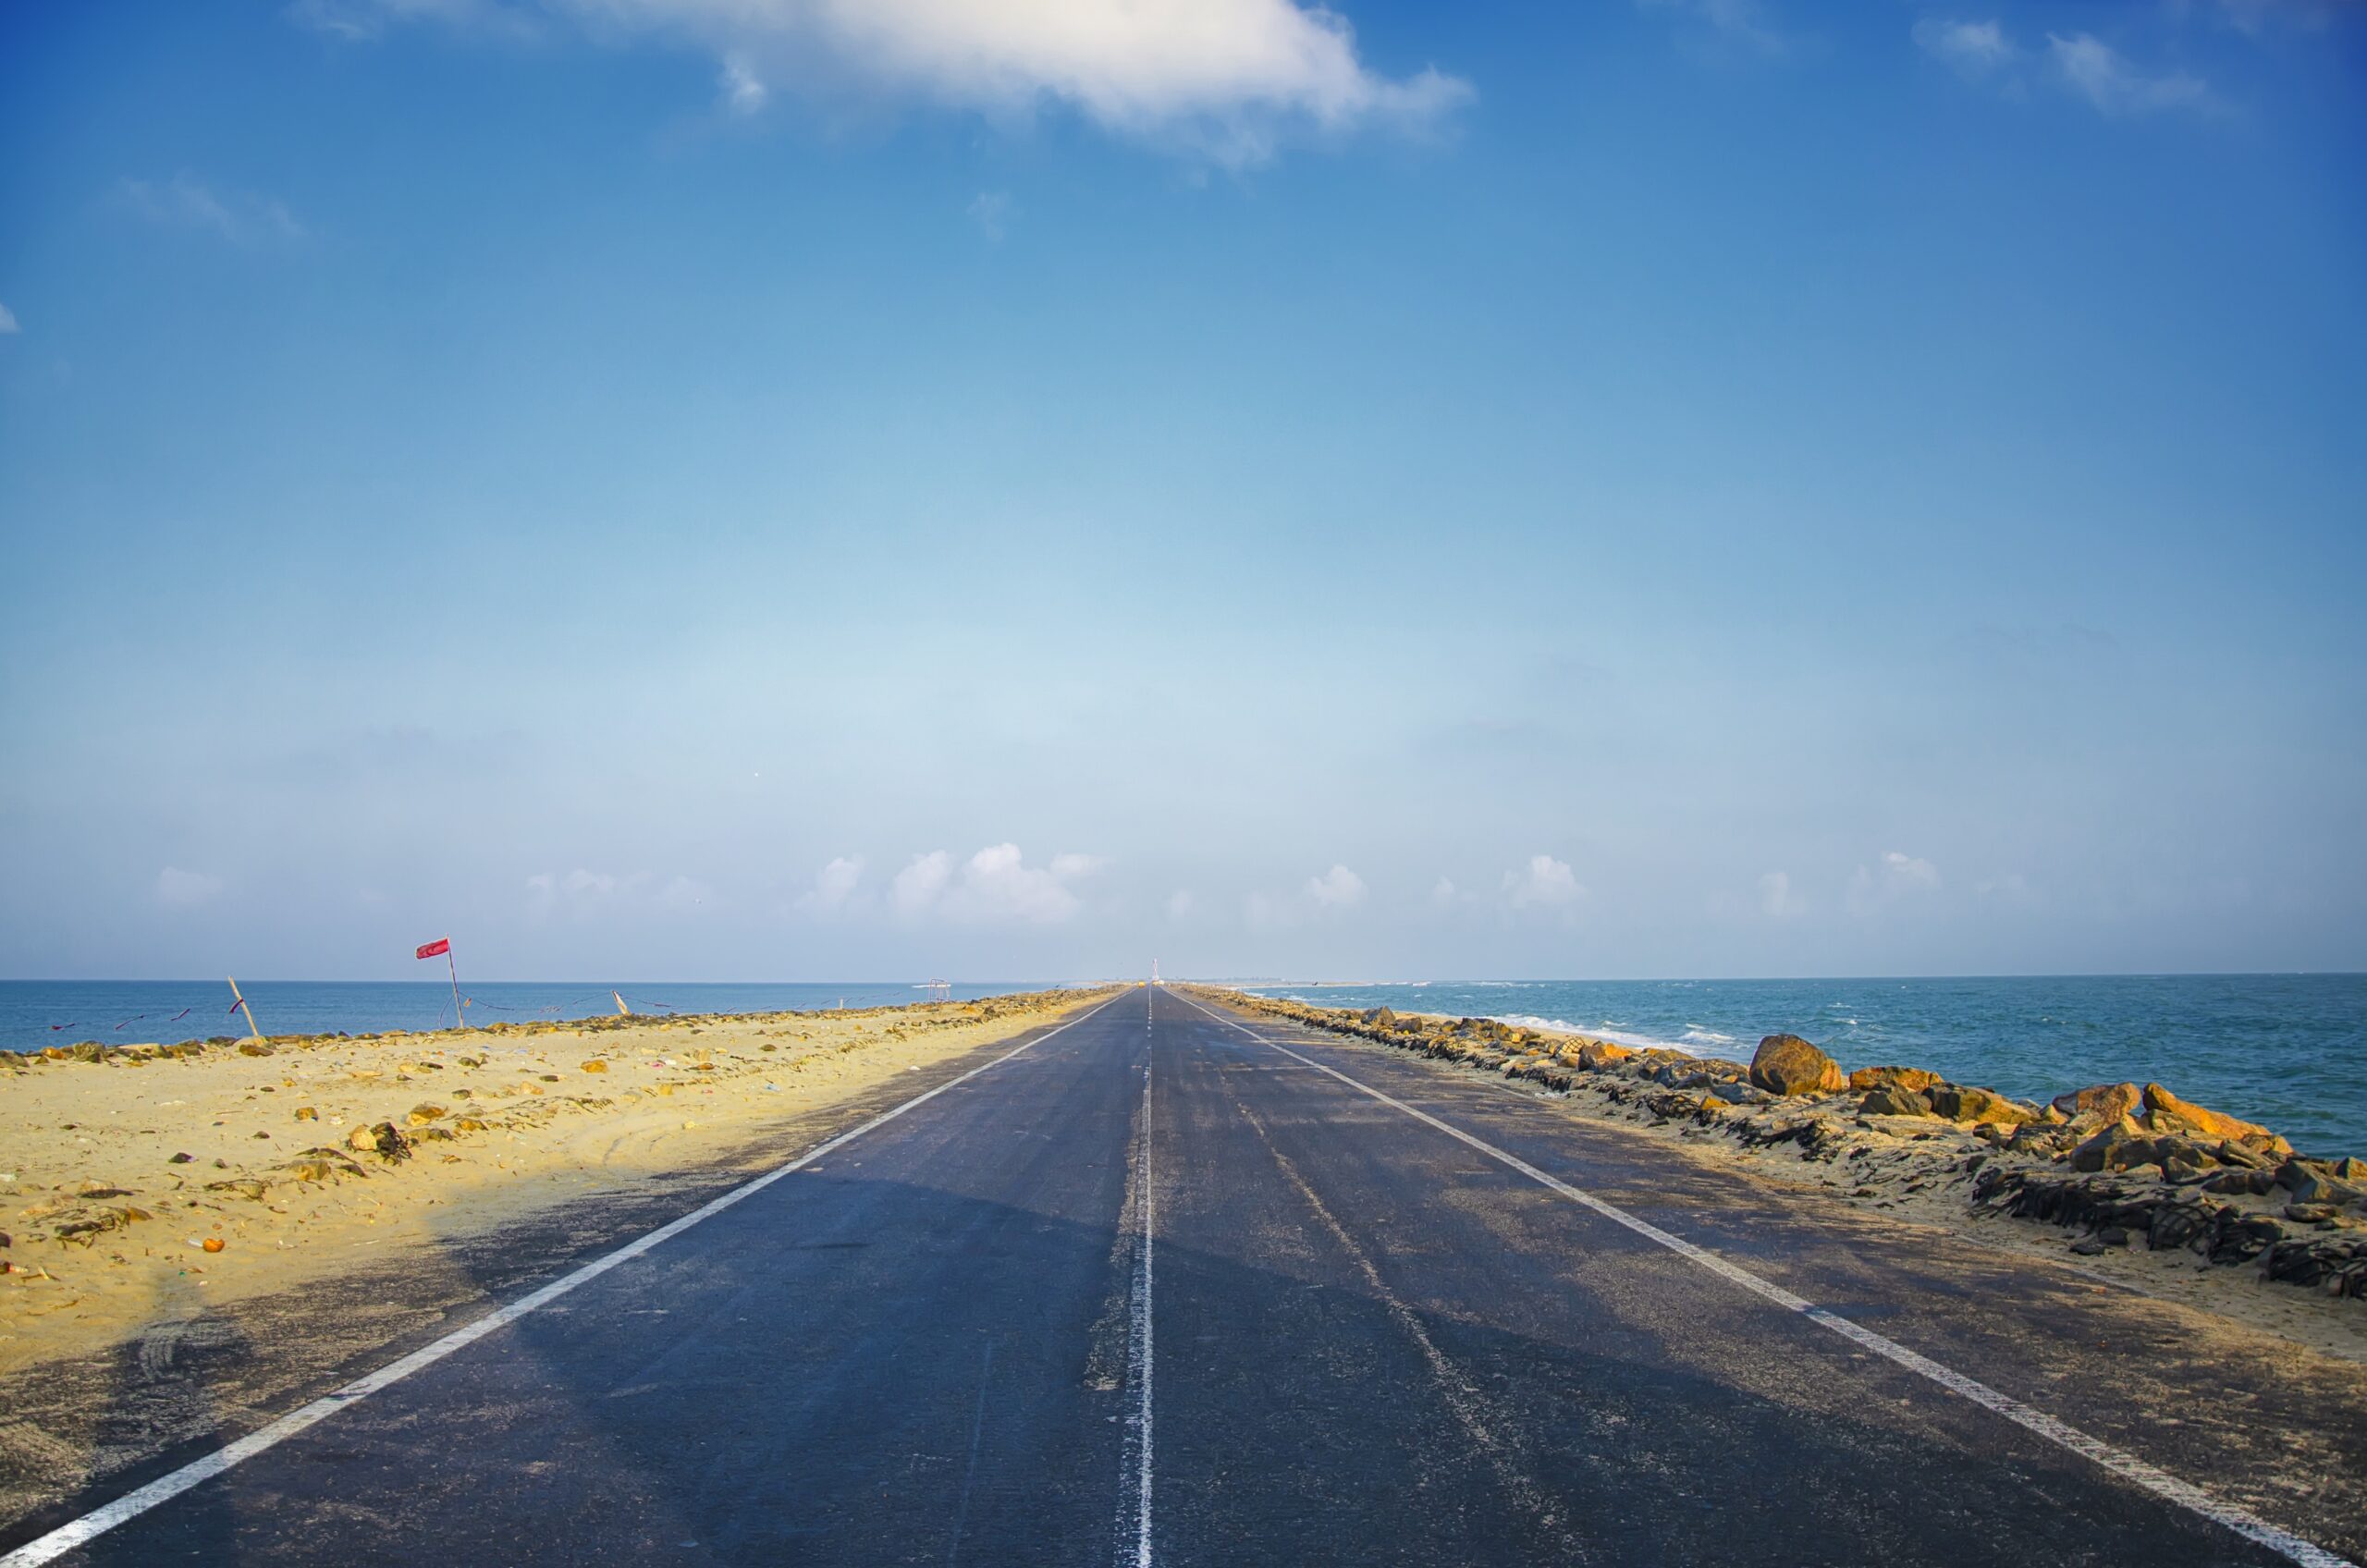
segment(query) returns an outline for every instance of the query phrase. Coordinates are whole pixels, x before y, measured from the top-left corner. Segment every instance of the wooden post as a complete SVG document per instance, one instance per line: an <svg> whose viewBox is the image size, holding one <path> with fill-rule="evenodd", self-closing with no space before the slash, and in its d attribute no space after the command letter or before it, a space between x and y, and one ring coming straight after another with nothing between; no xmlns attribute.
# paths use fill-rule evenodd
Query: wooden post
<svg viewBox="0 0 2367 1568"><path fill-rule="evenodd" d="M621 997L619 992L612 991L612 997L615 1000L618 1013L621 1016L632 1016L631 1011Z"/></svg>
<svg viewBox="0 0 2367 1568"><path fill-rule="evenodd" d="M461 998L457 986L457 968L448 941L446 951L455 1003L456 1030L465 1030L465 1019Z"/></svg>
<svg viewBox="0 0 2367 1568"><path fill-rule="evenodd" d="M227 979L239 1008L247 1019L254 1041L261 1042L264 1039L252 1016L251 1008L244 998L233 977Z"/></svg>

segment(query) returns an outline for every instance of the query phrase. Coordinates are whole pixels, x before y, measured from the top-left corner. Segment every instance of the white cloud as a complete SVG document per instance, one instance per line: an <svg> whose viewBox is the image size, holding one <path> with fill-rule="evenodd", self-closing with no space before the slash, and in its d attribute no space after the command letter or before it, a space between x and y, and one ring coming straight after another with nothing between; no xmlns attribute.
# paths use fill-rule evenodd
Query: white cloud
<svg viewBox="0 0 2367 1568"><path fill-rule="evenodd" d="M1194 894L1186 889L1176 889L1168 899L1166 908L1169 918L1172 921L1181 921L1186 919L1195 912L1196 901Z"/></svg>
<svg viewBox="0 0 2367 1568"><path fill-rule="evenodd" d="M718 90L723 105L731 113L744 116L755 115L763 108L769 95L767 86L755 75L745 56L733 54L725 56L718 80Z"/></svg>
<svg viewBox="0 0 2367 1568"><path fill-rule="evenodd" d="M210 875L167 866L160 871L154 882L154 897L158 902L172 907L192 907L208 902L219 895L224 886L221 879Z"/></svg>
<svg viewBox="0 0 2367 1568"><path fill-rule="evenodd" d="M1939 880L1938 869L1929 861L1910 856L1898 851L1886 851L1883 858L1884 866L1892 876L1908 884L1922 887L1937 887Z"/></svg>
<svg viewBox="0 0 2367 1568"><path fill-rule="evenodd" d="M613 874L595 872L580 867L564 877L562 885L566 890L573 894L605 896L614 893L619 886L619 878Z"/></svg>
<svg viewBox="0 0 2367 1568"><path fill-rule="evenodd" d="M1441 907L1451 907L1457 901L1458 894L1455 885L1450 877L1441 875L1433 886L1430 896L1433 903Z"/></svg>
<svg viewBox="0 0 2367 1568"><path fill-rule="evenodd" d="M1353 907L1363 900L1367 890L1365 882L1354 872L1343 864L1335 864L1330 870L1319 876L1310 878L1306 886L1306 893L1318 906L1338 908Z"/></svg>
<svg viewBox="0 0 2367 1568"><path fill-rule="evenodd" d="M1915 43L1968 79L1982 77L2009 64L2018 54L1995 19L1975 22L1927 17L1918 21L1911 31Z"/></svg>
<svg viewBox="0 0 2367 1568"><path fill-rule="evenodd" d="M895 878L890 897L898 913L910 920L931 914L955 923L977 925L1055 924L1071 919L1083 906L1070 883L1091 875L1104 864L1098 857L1073 853L1056 854L1048 867L1028 867L1018 846L1005 843L980 850L956 870L949 853L940 851L916 856Z"/></svg>
<svg viewBox="0 0 2367 1568"><path fill-rule="evenodd" d="M2049 33L2048 43L2053 64L2066 84L2108 116L2136 115L2171 109L2208 110L2215 104L2206 83L2184 73L2147 74L2102 41L2090 34L2079 33L2067 38Z"/></svg>
<svg viewBox="0 0 2367 1568"><path fill-rule="evenodd" d="M899 913L914 918L930 910L952 876L952 858L944 851L917 855L894 877L891 887L891 901Z"/></svg>
<svg viewBox="0 0 2367 1568"><path fill-rule="evenodd" d="M239 191L219 192L185 172L163 185L128 178L118 184L117 197L124 208L154 224L202 230L235 244L248 245L300 240L307 231L284 204L275 199Z"/></svg>
<svg viewBox="0 0 2367 1568"><path fill-rule="evenodd" d="M1371 127L1425 129L1469 96L1468 84L1429 67L1399 80L1375 74L1359 59L1351 26L1331 9L1280 0L550 0L603 38L643 33L706 49L757 80L797 83L823 92L863 91L1011 118L1050 104L1073 109L1106 131L1190 147L1233 165L1259 161L1294 129L1338 134ZM371 37L389 20L434 15L474 31L511 8L443 0L378 0L375 16L355 0L300 0L299 19L350 38Z"/></svg>
<svg viewBox="0 0 2367 1568"><path fill-rule="evenodd" d="M1524 869L1505 872L1502 885L1503 897L1515 909L1533 905L1554 907L1569 904L1583 896L1586 889L1576 881L1570 864L1541 852L1531 857Z"/></svg>
<svg viewBox="0 0 2367 1568"><path fill-rule="evenodd" d="M862 878L865 862L860 855L834 857L816 873L812 888L796 900L798 908L816 913L826 913L841 908L854 893Z"/></svg>
<svg viewBox="0 0 2367 1568"><path fill-rule="evenodd" d="M18 333L20 329L17 317L5 304L0 304L0 335L10 335Z"/></svg>
<svg viewBox="0 0 2367 1568"><path fill-rule="evenodd" d="M1806 913L1806 900L1793 890L1788 873L1774 871L1763 875L1760 879L1760 908L1765 914L1772 918L1793 918Z"/></svg>
<svg viewBox="0 0 2367 1568"><path fill-rule="evenodd" d="M1006 236L1016 209L1009 194L1000 191L982 191L969 204L966 211L987 239L992 242L1000 242Z"/></svg>

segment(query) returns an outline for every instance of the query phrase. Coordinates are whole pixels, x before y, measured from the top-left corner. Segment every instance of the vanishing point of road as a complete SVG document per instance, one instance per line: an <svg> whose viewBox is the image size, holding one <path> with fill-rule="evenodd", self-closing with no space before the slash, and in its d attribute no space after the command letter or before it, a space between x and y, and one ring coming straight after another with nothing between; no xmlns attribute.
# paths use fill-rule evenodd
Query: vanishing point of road
<svg viewBox="0 0 2367 1568"><path fill-rule="evenodd" d="M2361 1386L2278 1378L2275 1358L2182 1348L2174 1314L2063 1270L1789 1196L1495 1081L1246 1014L1172 988L1139 987L938 1073L925 1093L724 1197L251 1434L21 1543L0 1564L576 1562L889 1564L1576 1563L2337 1563L2367 1554L2356 1482L2367 1466Z"/></svg>

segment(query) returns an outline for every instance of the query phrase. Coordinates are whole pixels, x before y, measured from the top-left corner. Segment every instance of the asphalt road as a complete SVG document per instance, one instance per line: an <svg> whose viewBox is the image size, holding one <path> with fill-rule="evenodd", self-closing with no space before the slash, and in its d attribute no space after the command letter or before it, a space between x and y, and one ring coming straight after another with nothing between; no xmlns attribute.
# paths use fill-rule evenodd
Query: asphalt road
<svg viewBox="0 0 2367 1568"><path fill-rule="evenodd" d="M1272 1563L2271 1563L2367 1555L2357 1490L2367 1467L2367 1402L2358 1380L2294 1377L2274 1346L2197 1342L2187 1318L1992 1253L1833 1214L1699 1166L1654 1141L1570 1117L1501 1083L1140 988L979 1070L777 1181L61 1554L60 1562ZM2103 1446L2083 1452L1888 1354L1895 1344ZM2299 1537L2261 1545L2176 1493L2185 1481ZM1540 1176L1704 1251L1693 1256ZM1829 1323L1768 1294L1816 1302Z"/></svg>

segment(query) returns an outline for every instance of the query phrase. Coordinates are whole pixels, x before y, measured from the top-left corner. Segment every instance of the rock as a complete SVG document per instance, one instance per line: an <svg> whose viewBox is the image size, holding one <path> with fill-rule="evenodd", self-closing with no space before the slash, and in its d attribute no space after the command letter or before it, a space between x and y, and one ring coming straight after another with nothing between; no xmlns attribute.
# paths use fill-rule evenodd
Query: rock
<svg viewBox="0 0 2367 1568"><path fill-rule="evenodd" d="M2331 1164L2290 1158L2276 1171L2276 1182L2291 1193L2294 1203L2326 1204L2341 1207L2353 1207L2367 1205L2367 1188L2341 1181L2331 1174Z"/></svg>
<svg viewBox="0 0 2367 1568"><path fill-rule="evenodd" d="M250 1039L239 1043L237 1047L239 1054L249 1057L265 1057L275 1054L273 1047L264 1043Z"/></svg>
<svg viewBox="0 0 2367 1568"><path fill-rule="evenodd" d="M1588 1070L1597 1070L1624 1060L1636 1054L1631 1048L1613 1042L1595 1040L1588 1040L1578 1047L1578 1064Z"/></svg>
<svg viewBox="0 0 2367 1568"><path fill-rule="evenodd" d="M2129 1232L2120 1226L2106 1226L2095 1232L2096 1239L2108 1247L2124 1248L2129 1243Z"/></svg>
<svg viewBox="0 0 2367 1568"><path fill-rule="evenodd" d="M297 1107L293 1113L293 1119L297 1121L315 1121L319 1118L317 1109L310 1106Z"/></svg>
<svg viewBox="0 0 2367 1568"><path fill-rule="evenodd" d="M471 1116L462 1116L456 1119L453 1123L454 1129L460 1132L481 1132L486 1130L487 1123L477 1118Z"/></svg>
<svg viewBox="0 0 2367 1568"><path fill-rule="evenodd" d="M1789 1096L1838 1092L1848 1087L1847 1080L1833 1059L1809 1041L1787 1033L1764 1036L1753 1057L1749 1075L1754 1085L1775 1094Z"/></svg>
<svg viewBox="0 0 2367 1568"><path fill-rule="evenodd" d="M2069 1249L2074 1255L2087 1256L2100 1256L2106 1251L2106 1244L2098 1237L2091 1236L2073 1242Z"/></svg>
<svg viewBox="0 0 2367 1568"><path fill-rule="evenodd" d="M1856 1070L1849 1074L1848 1085L1852 1090L1863 1092L1887 1086L1919 1094L1939 1086L1945 1082L1938 1073L1925 1070L1898 1066L1876 1066Z"/></svg>
<svg viewBox="0 0 2367 1568"><path fill-rule="evenodd" d="M2264 1195L2275 1187L2274 1174L2266 1170L2235 1167L2229 1167L2208 1174L2201 1183L2203 1191L2228 1195Z"/></svg>
<svg viewBox="0 0 2367 1568"><path fill-rule="evenodd" d="M2053 1107L2083 1131L2092 1131L2133 1114L2142 1107L2142 1094L2134 1083L2094 1085L2054 1097Z"/></svg>
<svg viewBox="0 0 2367 1568"><path fill-rule="evenodd" d="M2145 1142L2143 1132L2131 1119L2124 1116L2100 1129L2069 1151L2068 1159L2073 1170L2084 1172L2103 1171L2116 1150L2133 1142Z"/></svg>
<svg viewBox="0 0 2367 1568"><path fill-rule="evenodd" d="M1929 1117L1933 1114L1932 1104L1924 1096L1901 1084L1877 1084L1864 1097L1859 1106L1860 1115Z"/></svg>
<svg viewBox="0 0 2367 1568"><path fill-rule="evenodd" d="M1987 1089L1944 1084L1932 1090L1929 1096L1933 1112L1953 1121L1980 1123L1988 1122L2016 1126L2037 1120L2036 1112L2025 1109Z"/></svg>
<svg viewBox="0 0 2367 1568"><path fill-rule="evenodd" d="M2298 1222L2322 1224L2335 1219L2338 1211L2331 1205L2320 1203L2293 1203L2286 1206L2283 1212L2286 1219Z"/></svg>
<svg viewBox="0 0 2367 1568"><path fill-rule="evenodd" d="M2352 1156L2334 1162L2332 1174L2341 1180L2359 1182L2367 1182L2367 1160Z"/></svg>
<svg viewBox="0 0 2367 1568"><path fill-rule="evenodd" d="M410 1157L409 1140L388 1121L383 1121L373 1126L357 1128L349 1135L348 1145L357 1152L375 1154L391 1163Z"/></svg>
<svg viewBox="0 0 2367 1568"><path fill-rule="evenodd" d="M187 1152L177 1152L169 1158L167 1163L178 1164L187 1164L193 1162L194 1157Z"/></svg>
<svg viewBox="0 0 2367 1568"><path fill-rule="evenodd" d="M425 1127L449 1114L446 1108L430 1103L423 1102L412 1109L407 1115L407 1122L413 1127Z"/></svg>
<svg viewBox="0 0 2367 1568"><path fill-rule="evenodd" d="M2191 1132L2220 1139L2264 1138L2272 1135L2266 1128L2182 1100L2159 1084L2147 1083L2142 1092L2149 1125L2157 1132Z"/></svg>
<svg viewBox="0 0 2367 1568"><path fill-rule="evenodd" d="M206 1182L206 1190L235 1194L251 1201L263 1201L267 1194L267 1186L262 1182L249 1177Z"/></svg>
<svg viewBox="0 0 2367 1568"><path fill-rule="evenodd" d="M607 1061L601 1059L591 1059L580 1063L580 1071L588 1073L606 1073L609 1071Z"/></svg>

